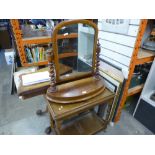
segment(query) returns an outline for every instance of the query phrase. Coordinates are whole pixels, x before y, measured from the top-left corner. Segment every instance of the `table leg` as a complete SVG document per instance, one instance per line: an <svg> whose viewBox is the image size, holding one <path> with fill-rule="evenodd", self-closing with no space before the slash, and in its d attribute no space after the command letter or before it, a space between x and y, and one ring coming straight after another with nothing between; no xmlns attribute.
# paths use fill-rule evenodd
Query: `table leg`
<svg viewBox="0 0 155 155"><path fill-rule="evenodd" d="M109 124L110 121L112 116L113 106L114 108L113 104L113 100L109 100L111 101L108 101L108 103L104 103L101 105L99 105L99 108L97 114L100 118L103 118L104 116L105 126L104 128L106 129L108 124Z"/></svg>
<svg viewBox="0 0 155 155"><path fill-rule="evenodd" d="M52 131L53 128L54 130L54 121L51 115L50 116L50 126L45 129L45 133L49 135Z"/></svg>
<svg viewBox="0 0 155 155"><path fill-rule="evenodd" d="M56 120L55 123L55 129L57 134L61 134L60 133L61 126L63 121L61 120Z"/></svg>
<svg viewBox="0 0 155 155"><path fill-rule="evenodd" d="M54 121L51 115L50 116L50 122L51 128L54 128Z"/></svg>

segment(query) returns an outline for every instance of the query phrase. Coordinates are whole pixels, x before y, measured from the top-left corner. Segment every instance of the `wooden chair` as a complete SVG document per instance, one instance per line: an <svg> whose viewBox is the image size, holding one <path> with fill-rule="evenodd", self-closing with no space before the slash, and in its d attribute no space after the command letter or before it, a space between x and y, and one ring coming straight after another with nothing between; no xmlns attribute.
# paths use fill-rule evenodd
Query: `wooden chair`
<svg viewBox="0 0 155 155"><path fill-rule="evenodd" d="M72 20L62 22L56 26L53 32L53 40L52 51L48 53L48 60L49 64L51 81L50 82L50 86L47 90L46 97L51 120L51 124L50 128L47 128L46 133L50 134L51 128L58 134L93 134L102 129L106 127L110 120L111 116L111 112L113 109L113 104L114 94L106 88L102 79L99 74L99 60L100 46L99 41L97 44L98 30L97 25L90 21L86 20ZM78 38L70 43L69 39L64 40L60 42L60 41L57 37L59 33L66 35L66 38L68 34L74 32L78 34ZM71 74L60 75L60 64L69 65L73 70ZM106 113L105 119L103 119L103 110L105 110L105 102L108 107ZM70 57L70 56L74 63L70 63L69 59L63 62L62 58ZM99 106L97 113L94 109L95 106ZM63 43L64 48L60 48Z"/></svg>

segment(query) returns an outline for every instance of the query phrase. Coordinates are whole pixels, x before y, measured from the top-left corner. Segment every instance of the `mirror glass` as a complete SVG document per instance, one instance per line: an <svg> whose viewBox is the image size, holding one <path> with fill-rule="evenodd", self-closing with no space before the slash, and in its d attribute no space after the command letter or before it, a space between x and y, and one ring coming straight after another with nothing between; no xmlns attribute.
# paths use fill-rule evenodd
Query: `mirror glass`
<svg viewBox="0 0 155 155"><path fill-rule="evenodd" d="M69 78L75 77L87 75L87 74L92 73L93 69L92 67L93 57L94 42L95 36L95 32L94 28L89 25L80 23L76 24L74 24L63 27L60 30L59 28L58 35L66 36L62 38L64 39L57 39L58 52L59 58L59 73L61 73L61 75L59 75L60 79L60 80L64 80L65 78Z"/></svg>

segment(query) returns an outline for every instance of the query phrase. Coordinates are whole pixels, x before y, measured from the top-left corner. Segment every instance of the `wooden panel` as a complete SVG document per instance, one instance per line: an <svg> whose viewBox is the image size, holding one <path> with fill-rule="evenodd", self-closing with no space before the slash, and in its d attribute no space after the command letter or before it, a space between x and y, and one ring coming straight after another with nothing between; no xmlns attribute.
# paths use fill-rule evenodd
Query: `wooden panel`
<svg viewBox="0 0 155 155"><path fill-rule="evenodd" d="M117 53L113 52L113 51L102 48L101 49L101 55L106 56L114 60L119 62L124 65L129 66L130 62L130 58L127 57Z"/></svg>
<svg viewBox="0 0 155 155"><path fill-rule="evenodd" d="M94 77L87 77L89 78L84 78L79 80L73 81L59 85L57 85L57 89L60 90L52 93L47 90L47 94L46 95L47 99L53 102L61 104L78 103L76 102L86 101L101 94L105 91L105 87L104 84L101 79L94 79ZM84 94L83 92L84 89Z"/></svg>
<svg viewBox="0 0 155 155"><path fill-rule="evenodd" d="M23 66L27 67L34 66L38 66L47 65L48 63L47 59L46 61L43 61L31 63L24 63Z"/></svg>
<svg viewBox="0 0 155 155"><path fill-rule="evenodd" d="M151 51L152 50L140 49L138 55L138 59L146 58L147 57L154 56L155 54L155 52Z"/></svg>
<svg viewBox="0 0 155 155"><path fill-rule="evenodd" d="M106 88L104 92L97 96L91 99L92 100L82 101L77 103L71 104L67 104L62 108L60 107L63 107L61 106L63 105L52 102L48 101L49 109L50 112L55 119L60 119L69 117L75 113L77 112L81 112L80 113L92 108L97 105L102 105L100 104L106 103L112 101L115 95L110 90ZM60 111L60 108L62 109Z"/></svg>
<svg viewBox="0 0 155 155"><path fill-rule="evenodd" d="M48 38L43 37L41 38L36 38L30 39L32 38L28 39L22 39L23 45L34 44L42 44L47 43L45 44L49 43L53 42L52 41L51 37L46 37Z"/></svg>
<svg viewBox="0 0 155 155"><path fill-rule="evenodd" d="M90 112L86 114L85 115L78 118L74 121L68 122L70 123L63 124L63 126L60 130L60 134L63 135L89 135L94 134L98 131L100 131L100 130L105 128L106 126L106 122L105 122L94 113L92 112Z"/></svg>
<svg viewBox="0 0 155 155"><path fill-rule="evenodd" d="M52 38L48 36L49 37L42 37L28 38L22 39L24 45L25 44L36 44L47 43L51 43L53 40L53 38ZM67 39L72 38L77 38L78 36L78 34L76 33L70 33L72 34L64 35L58 35L58 38L56 39L64 39L69 38Z"/></svg>
<svg viewBox="0 0 155 155"><path fill-rule="evenodd" d="M135 37L127 36L118 34L110 33L102 31L99 31L99 38L102 39L106 40L120 44L125 45L130 47L134 47L136 39Z"/></svg>
<svg viewBox="0 0 155 155"><path fill-rule="evenodd" d="M138 53L138 57L136 63L137 64L144 64L144 63L153 61L155 56L155 52L150 51L148 50L140 49L140 51Z"/></svg>
<svg viewBox="0 0 155 155"><path fill-rule="evenodd" d="M33 66L38 66L47 65L48 63L48 62L46 59L45 61L41 61L32 63L24 63L24 66L28 67ZM77 56L77 52L67 52L69 53L65 53L59 54L59 59L62 59L68 57L72 57Z"/></svg>
<svg viewBox="0 0 155 155"><path fill-rule="evenodd" d="M128 92L128 96L132 96L133 95L141 92L144 86L144 84L140 84L142 85L139 85L129 89Z"/></svg>
<svg viewBox="0 0 155 155"><path fill-rule="evenodd" d="M68 57L72 57L77 56L77 52L66 52L68 53L63 53L59 54L59 59L62 59Z"/></svg>
<svg viewBox="0 0 155 155"><path fill-rule="evenodd" d="M101 47L106 48L110 50L114 51L123 55L130 57L132 56L133 48L126 46L115 43L100 39L100 41Z"/></svg>
<svg viewBox="0 0 155 155"><path fill-rule="evenodd" d="M142 20L139 19L130 19L130 24L136 25L140 25L140 21Z"/></svg>
<svg viewBox="0 0 155 155"><path fill-rule="evenodd" d="M111 59L111 58L106 57L102 55L100 55L100 58L114 65L123 70L128 70L128 67L116 61Z"/></svg>

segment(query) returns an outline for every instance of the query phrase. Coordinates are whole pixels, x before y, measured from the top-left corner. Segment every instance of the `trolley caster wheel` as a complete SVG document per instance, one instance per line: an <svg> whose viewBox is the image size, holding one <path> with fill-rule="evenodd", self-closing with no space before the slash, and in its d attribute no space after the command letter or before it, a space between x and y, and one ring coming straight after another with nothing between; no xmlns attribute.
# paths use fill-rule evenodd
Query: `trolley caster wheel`
<svg viewBox="0 0 155 155"><path fill-rule="evenodd" d="M105 129L102 131L105 133L108 131Z"/></svg>
<svg viewBox="0 0 155 155"><path fill-rule="evenodd" d="M42 116L44 113L43 114L42 110L37 110L36 113L37 115Z"/></svg>
<svg viewBox="0 0 155 155"><path fill-rule="evenodd" d="M52 131L51 128L52 127L48 127L45 129L45 133L48 135L50 135L51 131Z"/></svg>

